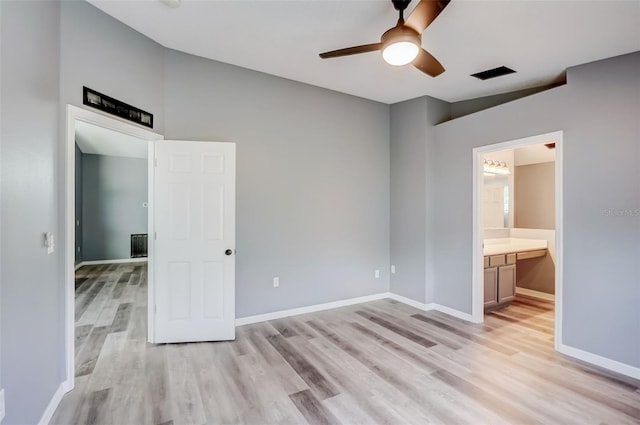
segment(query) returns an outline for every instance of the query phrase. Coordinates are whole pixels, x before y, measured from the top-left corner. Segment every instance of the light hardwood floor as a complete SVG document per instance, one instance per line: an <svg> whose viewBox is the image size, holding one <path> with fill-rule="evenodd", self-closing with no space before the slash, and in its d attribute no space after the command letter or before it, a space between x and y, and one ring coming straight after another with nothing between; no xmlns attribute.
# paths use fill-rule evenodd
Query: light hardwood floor
<svg viewBox="0 0 640 425"><path fill-rule="evenodd" d="M520 296L509 308L487 315L485 324L473 325L437 312L423 312L390 299L279 320L239 327L235 342L153 345L146 342L146 265L85 266L77 272L76 389L65 396L51 423L57 424L285 424L430 424L640 424L640 390L636 381L604 373L553 352L553 304Z"/></svg>

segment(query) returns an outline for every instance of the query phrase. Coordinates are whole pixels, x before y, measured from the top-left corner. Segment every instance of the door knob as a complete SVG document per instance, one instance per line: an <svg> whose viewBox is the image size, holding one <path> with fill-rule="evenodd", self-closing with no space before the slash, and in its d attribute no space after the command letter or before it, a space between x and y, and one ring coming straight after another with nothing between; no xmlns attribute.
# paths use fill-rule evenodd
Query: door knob
<svg viewBox="0 0 640 425"><path fill-rule="evenodd" d="M233 250L229 249L228 248L225 252L225 256L226 255L228 256L233 254Z"/></svg>

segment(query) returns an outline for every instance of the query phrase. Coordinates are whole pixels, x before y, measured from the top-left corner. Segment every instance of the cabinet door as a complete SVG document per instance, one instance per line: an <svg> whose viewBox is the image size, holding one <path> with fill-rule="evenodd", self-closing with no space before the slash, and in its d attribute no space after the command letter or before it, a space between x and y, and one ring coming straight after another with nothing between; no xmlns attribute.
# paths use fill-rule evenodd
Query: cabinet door
<svg viewBox="0 0 640 425"><path fill-rule="evenodd" d="M494 267L490 268L484 268L484 308L492 307L497 305L498 289L498 267Z"/></svg>
<svg viewBox="0 0 640 425"><path fill-rule="evenodd" d="M498 272L498 303L510 302L515 298L516 278L516 265L516 264L499 267Z"/></svg>

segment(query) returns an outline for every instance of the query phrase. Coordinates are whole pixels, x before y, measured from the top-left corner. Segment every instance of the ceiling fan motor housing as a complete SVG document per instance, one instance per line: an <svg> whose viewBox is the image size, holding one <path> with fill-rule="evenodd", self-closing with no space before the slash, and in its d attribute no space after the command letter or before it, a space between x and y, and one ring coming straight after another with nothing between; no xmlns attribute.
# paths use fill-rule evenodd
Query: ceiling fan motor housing
<svg viewBox="0 0 640 425"><path fill-rule="evenodd" d="M421 39L420 34L411 28L404 26L397 26L390 29L384 33L381 37L382 50L384 50L388 45L404 41L410 42L414 44L419 47L421 47Z"/></svg>

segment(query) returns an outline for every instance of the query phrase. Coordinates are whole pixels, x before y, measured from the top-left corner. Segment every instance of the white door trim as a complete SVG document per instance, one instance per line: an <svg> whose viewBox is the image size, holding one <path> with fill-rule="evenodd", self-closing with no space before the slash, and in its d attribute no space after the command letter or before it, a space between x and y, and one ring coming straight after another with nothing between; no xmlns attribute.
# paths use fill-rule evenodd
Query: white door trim
<svg viewBox="0 0 640 425"><path fill-rule="evenodd" d="M479 323L484 322L483 282L484 278L482 227L483 219L480 204L480 190L483 180L483 154L508 149L545 142L552 140L556 141L555 178L555 225L556 253L555 276L555 331L554 346L557 351L562 343L563 294L562 290L563 268L563 168L563 131L554 132L473 148L473 228L472 283L472 322Z"/></svg>
<svg viewBox="0 0 640 425"><path fill-rule="evenodd" d="M149 141L165 139L163 135L153 132L121 119L68 104L66 108L65 151L65 190L64 253L65 311L65 354L66 380L63 386L66 392L72 390L75 384L74 375L75 305L75 287L74 283L75 265L75 126L75 121L81 121L96 125L145 140ZM153 292L152 287L153 283L151 274L149 274L149 293L151 298ZM153 260L151 250L148 257L149 263ZM152 229L152 218L149 217L149 229ZM153 321L149 320L149 328ZM147 200L152 203L152 197ZM149 188L153 185L149 181ZM150 336L153 329L149 329ZM152 314L151 308L148 314ZM149 270L153 269L150 264ZM154 157L150 156L150 161Z"/></svg>

